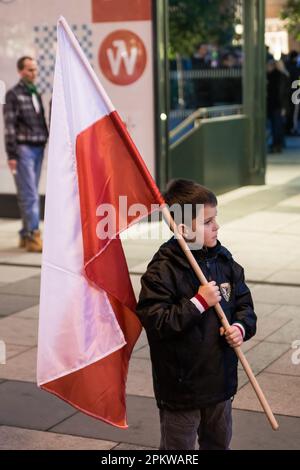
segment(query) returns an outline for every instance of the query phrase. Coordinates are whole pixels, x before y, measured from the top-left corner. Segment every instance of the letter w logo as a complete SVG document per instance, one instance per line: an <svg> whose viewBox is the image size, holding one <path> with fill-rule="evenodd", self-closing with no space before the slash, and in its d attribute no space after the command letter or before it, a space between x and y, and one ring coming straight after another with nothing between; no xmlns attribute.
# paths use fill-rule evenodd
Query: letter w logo
<svg viewBox="0 0 300 470"><path fill-rule="evenodd" d="M130 48L130 56L127 50L125 40L113 40L112 44L116 50L115 55L112 48L107 49L107 55L111 68L113 75L115 76L119 75L121 65L121 61L123 61L127 75L131 75L133 74L138 52L138 50L135 46Z"/></svg>

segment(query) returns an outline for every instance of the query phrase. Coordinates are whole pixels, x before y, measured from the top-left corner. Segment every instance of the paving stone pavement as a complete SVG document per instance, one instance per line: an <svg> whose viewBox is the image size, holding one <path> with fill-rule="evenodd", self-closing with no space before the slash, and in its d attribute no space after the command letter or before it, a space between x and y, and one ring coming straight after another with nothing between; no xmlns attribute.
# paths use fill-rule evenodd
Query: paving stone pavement
<svg viewBox="0 0 300 470"><path fill-rule="evenodd" d="M266 186L243 187L219 197L220 240L245 268L246 276L252 291L258 317L258 329L256 337L244 344L243 349L279 421L280 429L275 433L271 429L243 370L239 366L239 391L233 403L234 431L232 449L300 449L300 354L297 349L300 344L300 154L289 152L288 157L272 156L269 163ZM155 449L159 444L159 419L152 388L151 365L146 336L144 331L136 344L131 360L127 388L128 430L119 430L85 415L53 396L38 389L35 382L39 292L41 255L28 253L16 248L18 240L17 233L21 222L13 220L0 220L0 339L6 343L6 364L0 364L0 449L110 449L114 450ZM139 292L141 275L162 240L170 235L159 222L131 228L131 238L123 241L135 294ZM146 236L156 231L162 231L161 240L149 240Z"/></svg>

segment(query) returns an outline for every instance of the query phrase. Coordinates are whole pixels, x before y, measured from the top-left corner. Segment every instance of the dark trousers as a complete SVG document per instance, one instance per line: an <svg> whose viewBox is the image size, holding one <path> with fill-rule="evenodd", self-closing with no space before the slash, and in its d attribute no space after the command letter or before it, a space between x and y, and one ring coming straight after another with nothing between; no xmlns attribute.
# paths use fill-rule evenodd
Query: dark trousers
<svg viewBox="0 0 300 470"><path fill-rule="evenodd" d="M272 142L272 147L276 149L279 149L283 147L284 141L284 125L283 118L281 114L281 110L277 109L269 113L269 117L271 126Z"/></svg>
<svg viewBox="0 0 300 470"><path fill-rule="evenodd" d="M161 435L160 450L195 450L197 436L200 450L229 450L229 447L232 435L232 411L231 400L223 402L196 410L188 411L176 411L160 410L160 419Z"/></svg>

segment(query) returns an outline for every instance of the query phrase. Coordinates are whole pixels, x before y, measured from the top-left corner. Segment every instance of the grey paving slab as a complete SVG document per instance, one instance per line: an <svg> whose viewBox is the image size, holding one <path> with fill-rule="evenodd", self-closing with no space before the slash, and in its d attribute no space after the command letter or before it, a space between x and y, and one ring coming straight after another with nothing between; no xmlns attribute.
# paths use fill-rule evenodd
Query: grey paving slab
<svg viewBox="0 0 300 470"><path fill-rule="evenodd" d="M275 344L264 341L254 346L251 350L246 353L246 357L255 375L256 375L267 367L277 359L281 357L286 351L290 349L290 346L284 343ZM239 368L242 368L241 364L239 364Z"/></svg>
<svg viewBox="0 0 300 470"><path fill-rule="evenodd" d="M262 318L262 319L258 318L257 325L257 331L255 337L255 339L260 341L268 337L272 334L276 332L281 329L291 321L289 318L285 318L285 316L278 316L274 313L275 314L271 315Z"/></svg>
<svg viewBox="0 0 300 470"><path fill-rule="evenodd" d="M300 268L300 258L299 257L295 258L292 262L293 263L287 264L286 269L297 270L299 270ZM298 233L300 233L300 228L299 231Z"/></svg>
<svg viewBox="0 0 300 470"><path fill-rule="evenodd" d="M296 223L299 219L299 214L280 213L280 217L275 217L273 211L267 210L259 211L257 206L253 205L254 209L253 213L246 215L235 220L227 224L227 228L232 229L236 229L240 231L244 231L248 232L250 231L268 233L268 234L273 232L278 231L283 228L288 224Z"/></svg>
<svg viewBox="0 0 300 470"><path fill-rule="evenodd" d="M18 256L15 246L18 244L17 239L15 244L13 244L14 246L9 245L6 249L3 249L4 246L8 244L7 239L10 235L5 235L3 238L3 233L1 237L0 235L0 262L1 264L10 266L14 268L16 267L15 264L19 264L16 260ZM28 267L27 265L23 264L22 263L22 267Z"/></svg>
<svg viewBox="0 0 300 470"><path fill-rule="evenodd" d="M240 230L244 229L253 219L253 217L257 212L260 214L277 203L283 200L283 194L287 191L281 187L274 188L267 187L262 190L257 191L250 195L232 200L225 204L224 203L220 209L222 223L226 222L228 224L232 221L232 227L235 221ZM296 190L295 188L287 189L290 195L295 194ZM260 229L264 231L265 227L262 222L260 225ZM243 223L239 221L244 218L247 218L247 222ZM261 223L263 220L259 219ZM274 223L271 227L274 227ZM252 226L252 232L253 230L253 224Z"/></svg>
<svg viewBox="0 0 300 470"><path fill-rule="evenodd" d="M127 255L126 254L126 259L129 270L129 272L138 272L140 271L136 271L135 266L141 264L145 258L137 257L136 257L131 254ZM152 256L150 255L149 255L147 263L148 264Z"/></svg>
<svg viewBox="0 0 300 470"><path fill-rule="evenodd" d="M14 314L14 318L16 319L20 318L29 319L38 319L39 315L39 304L32 306L19 312Z"/></svg>
<svg viewBox="0 0 300 470"><path fill-rule="evenodd" d="M230 229L227 224L223 225L221 221L220 223L221 225L218 236L222 244L224 244L233 254L237 259L237 252L243 252L246 246L248 247L254 247L258 246L263 243L265 238L263 234L254 232L247 232L247 233L236 230ZM220 208L220 214L222 219L222 214L223 208Z"/></svg>
<svg viewBox="0 0 300 470"><path fill-rule="evenodd" d="M148 262L143 261L143 262L136 265L132 267L132 271L136 272L137 273L144 274L147 268Z"/></svg>
<svg viewBox="0 0 300 470"><path fill-rule="evenodd" d="M290 224L286 227L282 227L279 231L279 233L281 233L285 235L290 235L294 234L295 235L299 235L300 227L300 221L298 220L293 223Z"/></svg>
<svg viewBox="0 0 300 470"><path fill-rule="evenodd" d="M275 332L267 337L267 341L277 343L285 343L291 346L292 342L296 340L300 339L300 321L291 320L286 324L284 325Z"/></svg>
<svg viewBox="0 0 300 470"><path fill-rule="evenodd" d="M0 384L0 423L4 425L20 427L30 429L43 430L47 430L76 413L75 409L49 393L41 390L33 383L14 381L6 381Z"/></svg>
<svg viewBox="0 0 300 470"><path fill-rule="evenodd" d="M27 266L31 268L29 269L41 268L42 255L39 253L27 253L27 252L20 254L15 249L10 251L6 253L1 252L0 256L0 260L9 263L15 264L19 264L25 267Z"/></svg>
<svg viewBox="0 0 300 470"><path fill-rule="evenodd" d="M280 252L280 257L278 256L274 258L274 261L289 261L293 255L299 253L300 248L297 244L299 237L295 234L287 234L283 235L281 232L273 231L273 232L264 237L260 239L258 244L253 246L253 250L252 250L254 255L260 254L264 257L269 258L271 254L279 253ZM282 214L274 212L273 214L273 218L276 217L281 218ZM294 216L300 222L300 212ZM291 245L296 245L292 247L294 248L293 252L289 249ZM294 255L294 260L296 257Z"/></svg>
<svg viewBox="0 0 300 470"><path fill-rule="evenodd" d="M76 415L53 427L50 431L66 434L70 434L96 438L127 444L132 444L142 446L158 447L159 443L159 419L157 410L155 400L151 398L132 396L127 396L127 408L129 429L125 430L118 429L82 414Z"/></svg>
<svg viewBox="0 0 300 470"><path fill-rule="evenodd" d="M300 377L276 374L271 374L264 371L256 377L274 413L276 413L289 416L300 417L300 396L299 392L300 386ZM248 384L241 388L234 401L235 408L247 410L260 411L262 410L261 406L250 384Z"/></svg>
<svg viewBox="0 0 300 470"><path fill-rule="evenodd" d="M122 443L117 445L113 448L114 452L116 450L124 451L125 450L138 450L136 451L150 450L154 451L158 449L153 447L139 446L138 445L126 444Z"/></svg>
<svg viewBox="0 0 300 470"><path fill-rule="evenodd" d="M14 283L28 278L40 274L40 269L34 268L10 266L4 265L0 265L0 281L5 284Z"/></svg>
<svg viewBox="0 0 300 470"><path fill-rule="evenodd" d="M8 358L6 364L0 367L0 377L4 379L11 380L16 380L28 382L35 382L36 380L37 349L38 348L33 348L23 352L12 358Z"/></svg>
<svg viewBox="0 0 300 470"><path fill-rule="evenodd" d="M133 395L137 395L147 397L153 397L154 395L152 381L152 374L151 363L149 359L140 358L132 357L129 364L129 370L127 384L127 393Z"/></svg>
<svg viewBox="0 0 300 470"><path fill-rule="evenodd" d="M4 426L0 426L0 450L110 450L116 443L103 440L95 439L91 439L47 432Z"/></svg>
<svg viewBox="0 0 300 470"><path fill-rule="evenodd" d="M250 340L243 342L242 346L241 346L244 353L245 353L253 348L258 344L259 344L259 341L254 338L256 337L252 337Z"/></svg>
<svg viewBox="0 0 300 470"><path fill-rule="evenodd" d="M140 291L141 289L140 278L142 277L139 275L130 275L130 277L134 292L137 300L138 300Z"/></svg>
<svg viewBox="0 0 300 470"><path fill-rule="evenodd" d="M269 276L280 269L284 269L287 265L293 258L291 253L286 257L275 257L273 253L265 253L263 249L259 250L255 250L252 254L251 250L247 252L245 248L244 248L243 252L241 252L238 258L238 262L244 267L246 275L246 279L251 279L255 280L256 271L260 276L259 272L261 272L263 278L263 271L265 271L265 277ZM265 280L261 278L256 280ZM267 302L269 300L264 300Z"/></svg>
<svg viewBox="0 0 300 470"><path fill-rule="evenodd" d="M31 347L27 346L22 346L9 343L6 343L6 355L7 359L13 358L28 350ZM1 365L0 367L0 377L1 375ZM0 327L0 332L1 332L1 328ZM1 326L1 322L0 324Z"/></svg>
<svg viewBox="0 0 300 470"><path fill-rule="evenodd" d="M36 296L28 296L9 294L0 294L0 317L4 317L15 313L38 304L40 298Z"/></svg>
<svg viewBox="0 0 300 470"><path fill-rule="evenodd" d="M131 248L130 254L125 256L128 261L130 271L134 271L135 273L135 266L145 263L148 265L151 260L156 252L159 250L161 244L158 244L155 248L151 247L147 249L143 248L143 250L144 254L135 254L134 249L135 248Z"/></svg>
<svg viewBox="0 0 300 470"><path fill-rule="evenodd" d="M4 231L9 231L13 230L16 232L21 229L21 221L18 219L13 219L1 218L1 232Z"/></svg>
<svg viewBox="0 0 300 470"><path fill-rule="evenodd" d="M0 227L2 231L3 226L4 227L9 223L8 219L4 218L0 218L0 225L2 227Z"/></svg>
<svg viewBox="0 0 300 470"><path fill-rule="evenodd" d="M29 278L21 280L20 281L8 284L0 288L0 294L10 294L26 296L33 296L38 297L40 294L40 272L38 275L29 277Z"/></svg>
<svg viewBox="0 0 300 470"><path fill-rule="evenodd" d="M238 369L238 390L239 390L245 385L249 382L249 380L246 374L243 369L239 368Z"/></svg>
<svg viewBox="0 0 300 470"><path fill-rule="evenodd" d="M280 307L277 305L259 302L255 302L255 311L257 315L259 320L262 318L272 314L276 312ZM253 290L253 287L251 287L251 290Z"/></svg>
<svg viewBox="0 0 300 470"><path fill-rule="evenodd" d="M279 430L273 431L268 421L263 413L233 410L233 437L231 447L234 450L299 450L300 446L299 430L300 428L300 419L296 418L277 415L276 418L279 424Z"/></svg>
<svg viewBox="0 0 300 470"><path fill-rule="evenodd" d="M150 351L149 346L146 345L135 352L133 353L132 357L143 359L147 359L150 360Z"/></svg>
<svg viewBox="0 0 300 470"><path fill-rule="evenodd" d="M295 284L300 284L300 269L298 270L293 270L283 269L274 273L266 278L267 281L274 282L290 283Z"/></svg>
<svg viewBox="0 0 300 470"><path fill-rule="evenodd" d="M22 346L36 346L37 342L38 321L35 319L17 318L19 319L15 320L13 315L8 317L0 319L0 325L1 339L5 341L5 343L9 343Z"/></svg>
<svg viewBox="0 0 300 470"><path fill-rule="evenodd" d="M264 253L268 255L277 253L275 252L280 253L280 257L285 257L283 258L289 259L291 255L298 255L300 251L298 244L300 233L296 234L287 234L283 235L280 230L278 232L270 234L267 239L260 246L256 247L257 251L263 255ZM300 223L300 212L298 209L298 220ZM293 256L294 261L298 256ZM291 245L294 248L291 251ZM276 214L280 217L280 215Z"/></svg>
<svg viewBox="0 0 300 470"><path fill-rule="evenodd" d="M144 328L141 333L137 342L136 343L133 351L134 353L148 344L148 342L146 334Z"/></svg>
<svg viewBox="0 0 300 470"><path fill-rule="evenodd" d="M271 303L278 305L295 305L300 306L300 290L298 287L280 286L276 286L262 285L255 288L254 295L255 301Z"/></svg>
<svg viewBox="0 0 300 470"><path fill-rule="evenodd" d="M300 311L298 307L293 305L284 305L279 307L278 311L276 311L276 314L279 318L279 316L287 318L296 322L300 323Z"/></svg>
<svg viewBox="0 0 300 470"><path fill-rule="evenodd" d="M270 366L265 369L265 372L283 375L291 375L300 376L300 350L298 345L297 349L290 349L282 356L277 360L273 362Z"/></svg>
<svg viewBox="0 0 300 470"><path fill-rule="evenodd" d="M245 272L245 277L247 284L251 281L257 282L259 281L263 281L267 280L267 278L273 274L275 268L272 266L266 266L259 268L256 267L256 263L252 260L245 259L244 260L242 255L239 262L243 265ZM254 263L254 268L253 266Z"/></svg>

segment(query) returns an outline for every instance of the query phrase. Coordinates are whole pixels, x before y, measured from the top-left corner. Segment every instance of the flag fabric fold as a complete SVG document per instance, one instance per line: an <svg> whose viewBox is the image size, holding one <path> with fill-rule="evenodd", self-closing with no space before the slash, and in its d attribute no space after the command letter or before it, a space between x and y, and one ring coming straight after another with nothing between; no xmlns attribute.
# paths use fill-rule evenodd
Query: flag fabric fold
<svg viewBox="0 0 300 470"><path fill-rule="evenodd" d="M126 415L125 388L130 355L141 330L140 323L134 313L136 303L119 234L128 227L153 210L153 204L163 204L163 199L131 139L124 125L98 80L66 22L62 17L58 22L57 35L58 40L52 103L47 178L43 256L42 267L38 349L37 381L40 387L56 395L86 413L116 426L127 427ZM104 219L112 208L115 222L107 233L104 229L109 221ZM136 204L146 208L143 212L126 210ZM120 202L120 197L126 200L126 209Z"/></svg>

